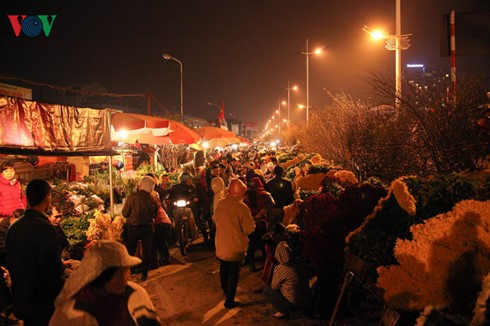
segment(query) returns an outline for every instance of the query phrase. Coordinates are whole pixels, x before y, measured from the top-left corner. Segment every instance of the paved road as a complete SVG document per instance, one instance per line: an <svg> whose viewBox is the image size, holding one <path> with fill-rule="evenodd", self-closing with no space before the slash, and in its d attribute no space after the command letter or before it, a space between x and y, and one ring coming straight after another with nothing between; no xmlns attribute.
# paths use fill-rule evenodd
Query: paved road
<svg viewBox="0 0 490 326"><path fill-rule="evenodd" d="M171 249L171 254L173 258L171 265L162 267L156 270L150 271L148 280L142 284L151 296L160 317L164 325L255 325L259 323L267 325L327 325L328 321L319 321L309 320L299 313L291 315L290 320L278 320L272 316L273 307L265 302L262 293L263 283L260 277L260 272L251 273L248 268L241 268L240 279L237 291L237 298L243 304L239 307L229 310L224 308L224 297L219 286L219 264L215 257L214 252L205 247L203 243L198 243L192 246L187 257L182 257L176 248ZM336 323L336 325L368 325L354 320L346 320ZM132 278L138 282L138 274Z"/></svg>

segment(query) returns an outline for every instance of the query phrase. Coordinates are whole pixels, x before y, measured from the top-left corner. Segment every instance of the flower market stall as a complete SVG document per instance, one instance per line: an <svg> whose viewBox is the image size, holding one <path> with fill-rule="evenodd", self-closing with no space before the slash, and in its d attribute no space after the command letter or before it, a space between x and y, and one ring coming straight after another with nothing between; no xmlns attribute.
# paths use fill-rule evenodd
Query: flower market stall
<svg viewBox="0 0 490 326"><path fill-rule="evenodd" d="M489 235L490 199L490 174L488 170L422 177L418 176L405 176L392 181L389 186L385 186L378 180L369 178L360 183L353 173L324 160L319 155L299 153L276 153L276 157L285 169L286 177L295 183L303 200L298 210L301 217L296 219L296 223L300 223L304 241L304 254L317 276L316 297L317 310L326 317L331 316L330 324L334 323L341 304L349 310L349 314L368 320L382 320L384 325L484 325L489 321L490 285L490 239Z"/></svg>
<svg viewBox="0 0 490 326"><path fill-rule="evenodd" d="M52 156L80 156L108 156L110 161L115 152L111 149L110 126L112 110L83 108L53 104L47 104L10 97L0 96L0 153L15 155ZM96 184L90 186L82 183L68 183L62 180L53 180L53 199L63 204L68 216L64 227L73 245L78 239L79 235L73 236L78 230L83 229L87 230L90 217L99 214L97 211L103 208L104 200L96 194L97 190L108 201L112 202L112 178L109 177L98 185ZM76 218L76 223L69 219ZM112 170L111 163L108 170ZM102 187L105 191L100 191Z"/></svg>

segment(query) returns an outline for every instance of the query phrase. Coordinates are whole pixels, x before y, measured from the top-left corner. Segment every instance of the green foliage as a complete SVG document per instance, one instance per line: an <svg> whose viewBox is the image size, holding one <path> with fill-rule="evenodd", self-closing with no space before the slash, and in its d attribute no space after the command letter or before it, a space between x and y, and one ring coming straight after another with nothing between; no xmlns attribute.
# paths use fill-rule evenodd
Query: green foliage
<svg viewBox="0 0 490 326"><path fill-rule="evenodd" d="M311 165L310 166L310 169L308 173L309 174L324 173L328 172L331 168L330 166L324 165L318 165L312 164L311 159L318 153L310 153L301 161L296 164L289 167L285 174L285 178L290 179L288 180L293 180L296 176L295 167L302 168L307 164ZM295 158L296 156L297 155L295 155L288 160Z"/></svg>
<svg viewBox="0 0 490 326"><path fill-rule="evenodd" d="M311 165L308 171L308 174L313 174L322 173L324 174L331 170L331 166L323 164L318 164L320 165Z"/></svg>
<svg viewBox="0 0 490 326"><path fill-rule="evenodd" d="M81 242L87 242L86 236L86 232L88 229L90 224L89 219L94 218L94 211L89 212L80 216L71 216L64 219L61 226L65 233L71 246Z"/></svg>
<svg viewBox="0 0 490 326"><path fill-rule="evenodd" d="M297 153L296 153L290 152L292 153L276 153L276 157L278 161L278 163L282 164L283 163L290 160L294 159L297 155Z"/></svg>
<svg viewBox="0 0 490 326"><path fill-rule="evenodd" d="M153 166L149 165L142 165L137 168L136 172L138 176L144 176L148 174L149 173L153 173L155 172L153 168Z"/></svg>
<svg viewBox="0 0 490 326"><path fill-rule="evenodd" d="M294 168L294 167L289 169L288 170L285 175L285 179L286 178L290 180L294 180L294 179L296 176L296 172Z"/></svg>

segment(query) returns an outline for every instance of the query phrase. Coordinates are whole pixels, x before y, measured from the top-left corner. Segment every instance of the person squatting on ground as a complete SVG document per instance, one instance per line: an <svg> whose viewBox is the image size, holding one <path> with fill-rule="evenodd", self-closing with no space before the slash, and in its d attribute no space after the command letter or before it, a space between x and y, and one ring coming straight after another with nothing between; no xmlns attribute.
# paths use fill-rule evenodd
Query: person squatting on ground
<svg viewBox="0 0 490 326"><path fill-rule="evenodd" d="M125 247L118 242L105 240L97 240L89 246L79 267L71 274L55 302L56 309L50 321L50 326L62 326L66 325L79 326L87 325L116 326L132 325L141 326L149 326L160 325L154 306L146 290L136 283L129 281L130 273L130 268L142 263L140 259L129 255Z"/></svg>
<svg viewBox="0 0 490 326"><path fill-rule="evenodd" d="M276 250L275 257L279 263L274 270L271 285L266 285L264 289L264 295L267 301L272 304L278 311L273 315L278 318L289 318L289 311L296 310L301 310L309 316L312 302L312 295L309 286L309 277L307 264L303 258L298 252L298 248L294 248L296 240L294 238L288 245L288 241L283 241L278 244ZM295 235L291 236L295 238Z"/></svg>
<svg viewBox="0 0 490 326"><path fill-rule="evenodd" d="M248 235L253 232L255 228L255 224L249 208L242 201L247 187L239 180L235 179L230 182L227 195L224 199L220 200L215 210L213 217L216 227L215 245L216 249L216 256L220 262L220 279L221 287L226 298L224 304L225 308L231 309L239 305L235 298L241 263L244 260L248 245Z"/></svg>
<svg viewBox="0 0 490 326"><path fill-rule="evenodd" d="M151 244L153 233L153 223L158 211L158 205L157 201L151 194L154 190L154 179L148 176L144 176L141 181L138 192L128 197L122 211L123 216L127 219L126 226L126 247L131 255L135 254L137 246L139 240L141 240L143 260L142 267L142 281L147 280L151 251Z"/></svg>
<svg viewBox="0 0 490 326"><path fill-rule="evenodd" d="M15 317L24 320L24 325L47 325L54 310L54 301L64 284L64 268L61 258L61 249L56 232L45 214L51 207L51 187L45 180L31 180L26 189L26 195L30 208L25 211L24 216L12 224L7 234L6 245L7 245L8 265L12 280L12 295Z"/></svg>
<svg viewBox="0 0 490 326"><path fill-rule="evenodd" d="M249 245L247 253L247 258L251 272L255 272L256 268L255 263L255 251L260 250L262 254L262 258L265 262L266 254L264 245L262 238L267 231L268 213L269 209L274 206L274 201L271 195L264 188L260 179L254 176L249 183L249 188L245 195L244 202L250 209L255 222L255 229L253 233L249 235Z"/></svg>
<svg viewBox="0 0 490 326"><path fill-rule="evenodd" d="M273 230L266 233L263 237L263 241L265 246L266 254L266 258L263 269L261 277L264 282L268 285L271 285L274 269L279 263L275 257L276 248L278 244L286 239L286 228L282 223L278 223L274 225Z"/></svg>

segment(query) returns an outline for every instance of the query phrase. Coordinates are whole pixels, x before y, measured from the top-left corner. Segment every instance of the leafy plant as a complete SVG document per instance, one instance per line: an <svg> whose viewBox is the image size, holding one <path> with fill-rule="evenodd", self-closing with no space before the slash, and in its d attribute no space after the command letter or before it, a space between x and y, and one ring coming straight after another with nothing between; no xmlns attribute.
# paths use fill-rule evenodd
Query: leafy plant
<svg viewBox="0 0 490 326"><path fill-rule="evenodd" d="M316 165L314 164L309 167L308 174L315 174L322 173L324 174L331 170L331 168L332 167L324 164Z"/></svg>
<svg viewBox="0 0 490 326"><path fill-rule="evenodd" d="M71 216L64 219L61 226L67 237L70 244L71 245L79 242L83 242L87 240L86 236L86 232L90 224L88 220L94 217L94 210L85 214L78 216Z"/></svg>

